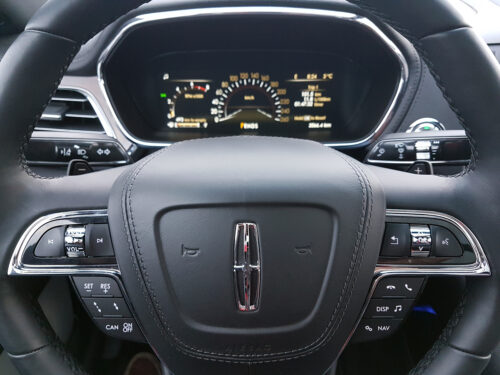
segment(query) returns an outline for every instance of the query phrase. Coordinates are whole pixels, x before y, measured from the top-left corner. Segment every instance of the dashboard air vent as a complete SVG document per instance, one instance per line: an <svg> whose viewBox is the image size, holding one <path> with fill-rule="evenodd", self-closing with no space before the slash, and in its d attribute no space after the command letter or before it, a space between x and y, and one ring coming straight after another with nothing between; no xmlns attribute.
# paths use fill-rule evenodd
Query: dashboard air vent
<svg viewBox="0 0 500 375"><path fill-rule="evenodd" d="M50 131L73 132L84 132L105 133L102 125L94 109L86 96L76 91L65 89L59 89L53 97L41 117L35 128L36 131Z"/></svg>

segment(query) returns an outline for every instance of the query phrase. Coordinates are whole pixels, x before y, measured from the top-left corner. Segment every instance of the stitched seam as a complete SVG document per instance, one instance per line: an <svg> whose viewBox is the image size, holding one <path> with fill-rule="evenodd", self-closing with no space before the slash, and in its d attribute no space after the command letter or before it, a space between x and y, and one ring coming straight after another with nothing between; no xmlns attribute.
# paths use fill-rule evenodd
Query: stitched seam
<svg viewBox="0 0 500 375"><path fill-rule="evenodd" d="M13 354L9 352L8 353L9 357L13 358L14 359L25 359L23 358L37 353L45 348L49 347L52 344L45 344L40 347L30 351L17 354Z"/></svg>
<svg viewBox="0 0 500 375"><path fill-rule="evenodd" d="M437 341L433 345L431 348L425 355L410 372L408 375L419 375L423 374L426 370L433 362L447 345L452 333L455 328L459 323L464 314L464 310L467 300L467 292L465 292L459 304L455 310L447 325L443 330Z"/></svg>
<svg viewBox="0 0 500 375"><path fill-rule="evenodd" d="M44 34L63 40L74 43L74 46L70 53L67 57L63 67L60 71L58 77L54 82L54 87L47 100L39 112L35 115L31 125L29 125L21 143L19 155L19 164L26 174L38 180L52 180L64 177L49 177L41 176L34 172L28 165L25 154L31 136L41 116L56 92L65 73L84 42L89 40L107 26L122 16L122 14L117 16L113 16L105 22L100 25L95 29L76 42L69 38L48 32L35 29L26 29L25 32L31 32ZM136 0L137 5L131 5L130 10L134 9L150 1L151 0Z"/></svg>
<svg viewBox="0 0 500 375"><path fill-rule="evenodd" d="M47 107L58 88L63 76L80 47L79 45L75 44L67 57L65 62L59 73L58 78L54 81L52 90L48 97L46 101L42 106L41 110L35 115L33 120L29 126L23 138L23 140L19 150L19 164L21 167L28 175L37 179L46 180L56 179L62 177L43 177L34 172L28 165L25 153L27 149L31 136L43 112Z"/></svg>
<svg viewBox="0 0 500 375"><path fill-rule="evenodd" d="M138 262L141 266L143 277L146 277L145 283L149 293L150 298L154 301L155 309L160 318L161 322L166 325L166 329L175 341L180 345L191 351L205 355L211 355L232 358L246 358L250 359L255 358L274 357L286 355L286 358L279 358L271 360L259 361L252 361L252 363L259 363L281 361L308 355L312 352L317 351L328 342L340 325L345 315L346 310L352 296L353 288L357 280L359 273L359 266L362 262L364 255L364 251L361 251L361 257L358 257L360 246L364 250L369 227L370 227L373 202L371 198L372 194L372 188L368 181L369 193L368 195L366 187L368 180L365 175L361 176L362 171L352 163L348 161L349 165L357 177L360 184L363 196L360 220L355 247L352 255L347 277L344 283L341 294L327 326L321 335L312 343L300 348L287 351L263 354L244 354L238 355L216 352L212 352L189 346L176 336L169 325L149 279L147 271L142 258L142 251L138 243L137 233L133 216L133 210L131 204L135 180L146 165L163 153L167 149L164 149L142 163L137 168L128 182L130 183L126 197L130 221L133 231L133 237L135 244L135 255L139 257ZM301 355L290 356L289 354L300 352L301 351L307 351ZM369 211L369 216L367 221L368 225L365 227L365 220L367 211ZM201 357L203 359L220 360L220 359ZM369 199L370 205L367 209L367 202ZM193 356L193 353L187 352L186 354ZM338 317L339 308L341 313ZM175 145L168 148L172 149ZM233 359L231 363L236 362ZM341 157L347 161L342 155ZM182 348L178 348L183 352ZM155 322L158 326L156 319Z"/></svg>
<svg viewBox="0 0 500 375"><path fill-rule="evenodd" d="M411 32L389 16L376 8L366 3L365 0L348 0L351 2L373 14L394 28L410 41L426 63L431 74L434 78L438 87L441 91L443 96L465 130L471 144L471 152L472 156L471 161L464 171L453 176L444 176L448 178L460 177L475 170L479 161L479 153L477 149L477 143L461 112L456 106L452 98L448 95L448 91L443 83L443 82L422 44L420 39L415 38ZM425 35L422 39L432 36L433 35ZM468 27L461 27L457 29L464 29Z"/></svg>
<svg viewBox="0 0 500 375"><path fill-rule="evenodd" d="M29 32L40 34L41 34L55 38L68 42L72 44L79 44L78 42L72 39L59 35L46 31L37 29L33 29L29 28L31 29L25 29L24 31L28 33Z"/></svg>

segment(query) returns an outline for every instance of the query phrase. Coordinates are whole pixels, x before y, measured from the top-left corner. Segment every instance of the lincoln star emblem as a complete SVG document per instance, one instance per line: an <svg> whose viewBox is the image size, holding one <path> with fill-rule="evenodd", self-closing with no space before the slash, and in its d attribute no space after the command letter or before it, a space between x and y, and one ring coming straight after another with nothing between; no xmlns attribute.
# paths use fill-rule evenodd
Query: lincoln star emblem
<svg viewBox="0 0 500 375"><path fill-rule="evenodd" d="M234 249L234 266L233 268L237 306L240 311L253 311L259 308L260 299L261 267L260 240L257 225L253 223L238 223L235 228Z"/></svg>

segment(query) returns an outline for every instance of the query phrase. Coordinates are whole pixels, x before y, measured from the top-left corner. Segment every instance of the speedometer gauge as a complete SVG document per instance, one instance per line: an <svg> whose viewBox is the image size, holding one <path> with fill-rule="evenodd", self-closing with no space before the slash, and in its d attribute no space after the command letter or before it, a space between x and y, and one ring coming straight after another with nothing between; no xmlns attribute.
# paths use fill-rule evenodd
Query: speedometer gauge
<svg viewBox="0 0 500 375"><path fill-rule="evenodd" d="M224 124L232 125L237 124L241 129L250 130L258 130L261 124L281 122L289 122L289 115L290 111L289 106L290 100L284 97L286 94L286 89L280 87L278 81L271 81L269 75L257 73L241 73L238 75L230 75L229 80L221 82L221 86L216 92L216 97L212 100L211 115L214 116L214 122L221 125Z"/></svg>

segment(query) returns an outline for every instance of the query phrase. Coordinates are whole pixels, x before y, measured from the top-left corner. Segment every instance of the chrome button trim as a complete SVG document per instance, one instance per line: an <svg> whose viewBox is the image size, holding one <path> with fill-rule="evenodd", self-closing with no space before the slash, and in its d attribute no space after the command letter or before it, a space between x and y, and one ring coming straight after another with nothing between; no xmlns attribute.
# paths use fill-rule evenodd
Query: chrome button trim
<svg viewBox="0 0 500 375"><path fill-rule="evenodd" d="M395 264L378 264L375 270L375 276L378 277L389 275L399 276L424 275L439 275L462 276L489 276L491 272L486 255L481 245L476 237L468 227L458 219L448 214L432 211L394 209L387 209L386 214L387 217L430 219L440 220L452 225L462 233L467 240L471 247L475 257L475 262L470 264L457 265L451 264L442 264L438 263L434 264L411 264L407 265Z"/></svg>
<svg viewBox="0 0 500 375"><path fill-rule="evenodd" d="M7 274L11 276L18 275L45 275L49 276L58 275L119 275L120 273L118 266L109 264L101 265L46 264L27 264L23 262L24 257L29 247L29 243L34 235L45 226L51 223L62 220L70 220L84 224L86 220L107 219L107 210L103 209L96 210L86 210L62 212L52 214L41 217L28 226L17 243L11 258L8 269Z"/></svg>

